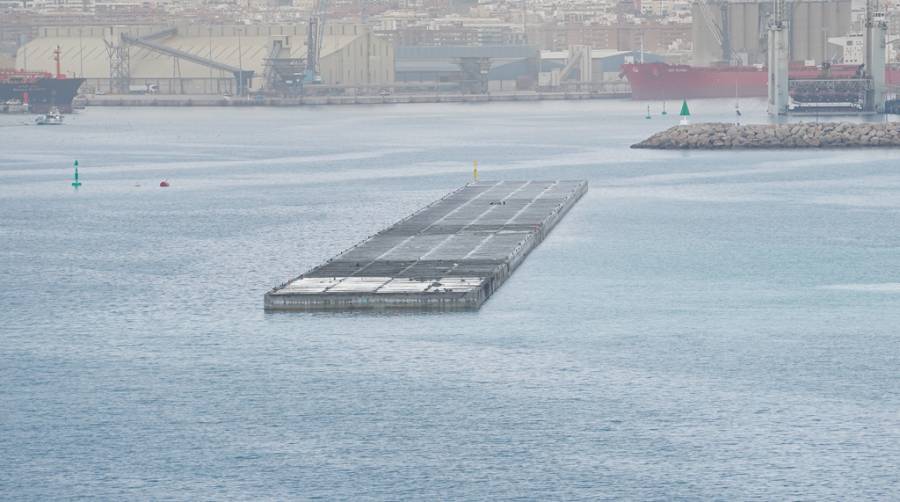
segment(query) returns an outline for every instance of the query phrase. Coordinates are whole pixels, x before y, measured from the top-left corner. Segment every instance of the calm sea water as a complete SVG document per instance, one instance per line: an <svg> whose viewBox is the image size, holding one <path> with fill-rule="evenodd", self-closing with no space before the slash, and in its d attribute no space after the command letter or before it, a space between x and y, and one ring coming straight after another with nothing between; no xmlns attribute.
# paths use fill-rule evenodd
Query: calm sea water
<svg viewBox="0 0 900 502"><path fill-rule="evenodd" d="M23 117L0 116L0 498L20 500L78 497L124 499L803 499L895 499L900 478L900 159L898 151L694 152L631 151L626 146L678 120L673 116L644 119L644 103L593 102L288 109L89 109L56 128L22 125ZM264 314L262 293L468 181L475 158L483 179L590 179L591 191L480 312L432 314ZM693 102L695 120L731 119L733 102ZM69 186L72 160L79 159L84 186L76 193ZM764 120L763 104L744 103L745 120Z"/></svg>

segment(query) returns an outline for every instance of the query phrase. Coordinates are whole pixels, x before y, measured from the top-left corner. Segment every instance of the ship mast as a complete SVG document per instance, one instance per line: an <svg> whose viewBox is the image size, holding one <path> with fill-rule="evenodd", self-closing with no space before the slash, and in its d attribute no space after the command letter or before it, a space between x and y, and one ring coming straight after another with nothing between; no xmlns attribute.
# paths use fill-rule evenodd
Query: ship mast
<svg viewBox="0 0 900 502"><path fill-rule="evenodd" d="M61 49L58 44L53 53L54 55L54 59L56 68L56 72L55 79L62 79L66 77L61 73Z"/></svg>

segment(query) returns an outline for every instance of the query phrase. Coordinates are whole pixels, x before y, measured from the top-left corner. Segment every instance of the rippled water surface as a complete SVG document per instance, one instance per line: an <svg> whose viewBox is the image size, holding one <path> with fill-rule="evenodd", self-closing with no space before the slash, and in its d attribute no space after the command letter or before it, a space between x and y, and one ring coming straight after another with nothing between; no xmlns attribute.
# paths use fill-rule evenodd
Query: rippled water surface
<svg viewBox="0 0 900 502"><path fill-rule="evenodd" d="M677 120L674 116L644 119L645 103L592 102L287 109L89 109L58 127L22 126L23 118L0 115L0 498L17 500L74 497L129 499L506 499L890 499L896 497L900 473L900 153L891 150L776 152L658 152L629 150L626 146ZM483 179L589 179L591 190L504 286L478 312L434 314L264 314L263 293L468 181L475 158ZM695 120L730 119L733 102L693 102ZM79 159L84 185L76 194L69 185L72 160ZM762 103L745 103L745 120L763 120Z"/></svg>

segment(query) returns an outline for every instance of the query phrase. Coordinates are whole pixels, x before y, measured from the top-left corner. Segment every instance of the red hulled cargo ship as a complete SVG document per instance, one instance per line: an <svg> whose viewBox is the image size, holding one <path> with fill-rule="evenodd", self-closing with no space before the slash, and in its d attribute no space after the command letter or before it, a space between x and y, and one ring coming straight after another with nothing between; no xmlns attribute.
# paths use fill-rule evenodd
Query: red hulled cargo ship
<svg viewBox="0 0 900 502"><path fill-rule="evenodd" d="M642 100L696 98L747 97L767 97L767 83L768 73L766 67L748 66L721 66L699 67L684 65L672 65L664 63L623 64L621 75L629 81L632 91L632 99ZM793 80L816 79L848 79L856 77L861 69L858 65L832 65L825 70L815 67L795 65L790 68L789 78ZM886 70L886 80L888 84L900 83L900 68L892 66Z"/></svg>
<svg viewBox="0 0 900 502"><path fill-rule="evenodd" d="M55 107L64 113L72 112L72 102L85 79L79 78L70 78L60 73L59 54L59 48L54 52L57 71L55 76L48 72L34 72L11 69L0 69L0 103L17 101L28 105L29 110L36 113L47 113L50 109Z"/></svg>

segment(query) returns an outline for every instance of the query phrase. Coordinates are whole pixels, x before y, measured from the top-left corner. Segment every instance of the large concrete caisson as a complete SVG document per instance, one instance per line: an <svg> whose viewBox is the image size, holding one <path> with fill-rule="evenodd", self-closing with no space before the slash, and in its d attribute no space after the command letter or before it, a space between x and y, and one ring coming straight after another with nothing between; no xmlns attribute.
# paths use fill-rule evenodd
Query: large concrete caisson
<svg viewBox="0 0 900 502"><path fill-rule="evenodd" d="M265 310L278 311L376 309L394 308L446 310L479 308L543 239L587 190L587 181L490 181L468 184L299 277L265 294Z"/></svg>

